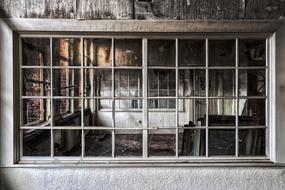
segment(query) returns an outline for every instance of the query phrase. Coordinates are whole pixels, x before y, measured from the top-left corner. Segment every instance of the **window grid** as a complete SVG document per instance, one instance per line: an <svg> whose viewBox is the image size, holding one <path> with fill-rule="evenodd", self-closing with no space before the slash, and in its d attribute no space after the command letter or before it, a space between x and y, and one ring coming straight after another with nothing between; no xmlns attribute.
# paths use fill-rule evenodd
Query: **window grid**
<svg viewBox="0 0 285 190"><path fill-rule="evenodd" d="M97 69L101 69L105 67L85 66L84 61L84 48L83 37L81 37L81 66L53 66L53 37L50 37L50 52L51 62L49 66L25 66L21 64L21 69L28 68L50 69L51 83L51 90L53 87L53 68L76 68L81 70L81 97L72 97L71 101L72 100L77 98L81 100L81 126L79 127L68 126L62 127L54 126L53 101L51 100L61 98L66 99L70 99L71 97L53 96L53 89L50 93L50 96L23 96L21 87L21 99L34 99L38 98L45 99L49 99L52 112L50 121L50 127L35 127L21 126L20 129L50 129L51 133L51 157L54 157L54 129L81 129L82 152L80 157L84 157L84 149L85 145L84 130L89 129L98 130L103 129L112 130L112 158L115 158L115 129L121 129L116 127L115 126L115 99L124 99L124 97L115 97L115 69L141 69L143 73L143 97L136 97L136 99L143 99L143 128L132 128L129 130L138 129L143 129L143 158L147 158L148 142L147 138L148 130L153 128L147 126L148 120L148 99L175 99L176 105L175 113L176 133L176 152L175 156L176 158L180 157L178 150L179 116L179 99L206 99L206 123L205 127L200 127L196 128L206 129L206 152L205 157L209 157L209 129L223 129L220 127L208 127L209 103L209 99L222 99L233 98L235 102L235 156L239 158L238 145L239 145L238 140L239 129L246 128L244 129L255 128L255 129L262 128L266 128L266 155L268 155L268 112L268 39L266 39L266 66L244 67L240 67L238 63L238 38L235 39L235 67L209 67L208 59L209 59L208 53L209 49L208 45L209 41L207 37L205 40L206 48L206 67L178 67L178 47L179 39L175 38L175 67L150 67L146 66L147 62L147 39L142 39L143 67L120 67L122 68L115 67L115 63L114 38L112 38L112 85L112 128L104 127L98 128L88 127L84 127L84 99L105 99L101 97L84 97L84 69L92 68ZM175 97L147 97L147 83L145 82L147 79L147 69L175 69L176 79L176 92ZM178 75L179 71L185 69L206 69L206 97L178 97ZM265 69L266 77L266 85L265 96L250 96L240 97L238 93L238 84L239 70L241 69ZM239 108L239 99L265 99L266 110L266 122L265 126L239 126L238 120ZM235 69L235 97L209 97L209 69ZM22 146L23 135L21 131L21 148ZM21 116L21 125L23 122L22 113ZM22 100L20 106L22 111ZM22 72L19 73L22 79ZM225 129L232 128L230 127L224 127ZM22 149L20 154L23 155ZM130 97L126 97L126 99L130 99ZM106 68L110 69L110 67L106 67Z"/></svg>

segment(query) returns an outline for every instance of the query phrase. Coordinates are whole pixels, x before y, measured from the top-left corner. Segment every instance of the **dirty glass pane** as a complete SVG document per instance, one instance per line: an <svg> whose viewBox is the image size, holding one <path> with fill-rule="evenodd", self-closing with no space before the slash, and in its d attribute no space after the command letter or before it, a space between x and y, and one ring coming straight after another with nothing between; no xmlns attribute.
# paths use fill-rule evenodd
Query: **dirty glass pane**
<svg viewBox="0 0 285 190"><path fill-rule="evenodd" d="M128 69L130 70L116 70L115 73L115 96L122 97L138 97L142 96L142 71L140 70Z"/></svg>
<svg viewBox="0 0 285 190"><path fill-rule="evenodd" d="M85 156L94 156L111 157L112 155L112 132L108 130L86 130L84 131L85 137Z"/></svg>
<svg viewBox="0 0 285 190"><path fill-rule="evenodd" d="M265 57L266 59L266 56L265 39L259 39L261 40L253 39L255 40L249 39L241 39L243 40L239 40L239 66L265 66L266 62Z"/></svg>
<svg viewBox="0 0 285 190"><path fill-rule="evenodd" d="M179 132L179 155L182 156L205 156L205 133L205 129L190 129L186 128L188 129L180 129Z"/></svg>
<svg viewBox="0 0 285 190"><path fill-rule="evenodd" d="M209 66L235 66L235 40L209 40Z"/></svg>
<svg viewBox="0 0 285 190"><path fill-rule="evenodd" d="M49 126L50 124L50 117L51 113L50 104L50 99L23 99L22 102L22 123L20 124L27 126L36 126L40 125Z"/></svg>
<svg viewBox="0 0 285 190"><path fill-rule="evenodd" d="M50 39L48 38L22 38L22 65L27 66L49 66L50 64Z"/></svg>
<svg viewBox="0 0 285 190"><path fill-rule="evenodd" d="M99 97L97 96L104 97L112 97L112 70L110 69L85 69L84 72L84 79L85 83L84 85L85 91L84 95L88 97Z"/></svg>
<svg viewBox="0 0 285 190"><path fill-rule="evenodd" d="M209 96L219 96L223 97L228 96L235 96L235 70L230 69L226 69L212 70L213 69L209 70Z"/></svg>
<svg viewBox="0 0 285 190"><path fill-rule="evenodd" d="M54 155L57 156L81 156L81 137L82 133L81 130L54 130Z"/></svg>
<svg viewBox="0 0 285 190"><path fill-rule="evenodd" d="M138 130L116 130L115 133L115 156L142 156L142 131Z"/></svg>
<svg viewBox="0 0 285 190"><path fill-rule="evenodd" d="M54 126L81 126L81 110L82 106L81 101L80 99L53 99L53 118Z"/></svg>
<svg viewBox="0 0 285 190"><path fill-rule="evenodd" d="M50 96L50 84L51 86L50 70L48 69L42 69L35 68L31 69L22 69L22 80L23 90L22 95L25 96Z"/></svg>
<svg viewBox="0 0 285 190"><path fill-rule="evenodd" d="M175 70L159 69L149 69L148 72L148 96L152 97L157 96L175 96L176 94L176 87L175 74Z"/></svg>
<svg viewBox="0 0 285 190"><path fill-rule="evenodd" d="M260 156L265 155L265 129L240 129L239 132L239 155L246 156Z"/></svg>
<svg viewBox="0 0 285 190"><path fill-rule="evenodd" d="M53 69L53 95L56 96L81 96L81 70L79 69Z"/></svg>
<svg viewBox="0 0 285 190"><path fill-rule="evenodd" d="M142 40L140 39L115 39L115 66L142 66Z"/></svg>
<svg viewBox="0 0 285 190"><path fill-rule="evenodd" d="M193 127L197 126L198 127L202 126L206 126L206 115L205 117L206 111L206 100L204 99L179 99L179 108L178 112L179 122L179 127Z"/></svg>
<svg viewBox="0 0 285 190"><path fill-rule="evenodd" d="M205 96L206 82L205 70L199 69L192 69L188 70L179 70L179 76L178 91L179 89L178 95L183 97L196 96Z"/></svg>
<svg viewBox="0 0 285 190"><path fill-rule="evenodd" d="M175 130L173 129L166 129L162 130L149 130L148 133L148 155L151 156L175 156L176 152L176 139Z"/></svg>
<svg viewBox="0 0 285 190"><path fill-rule="evenodd" d="M52 46L53 52L53 66L81 66L81 39L79 38L54 38L53 41L53 48Z"/></svg>
<svg viewBox="0 0 285 190"><path fill-rule="evenodd" d="M172 127L170 128L176 127L175 118L176 114L175 113L175 99L174 102L174 106L173 110L168 110L166 111L157 109L153 109L149 108L148 115L148 126L151 127L167 128ZM167 101L166 99L165 101Z"/></svg>
<svg viewBox="0 0 285 190"><path fill-rule="evenodd" d="M223 129L211 129L213 130L209 130L209 154L210 156L227 155L235 155L235 130Z"/></svg>
<svg viewBox="0 0 285 190"><path fill-rule="evenodd" d="M112 40L110 39L84 39L84 65L87 66L109 67L113 66L112 65Z"/></svg>
<svg viewBox="0 0 285 190"><path fill-rule="evenodd" d="M23 130L21 131L23 136L23 156L50 156L51 154L51 139L50 130L39 130L30 129L26 130Z"/></svg>
<svg viewBox="0 0 285 190"><path fill-rule="evenodd" d="M266 121L265 112L266 107L265 104L266 100L264 99L240 99L239 102L239 125L246 126L250 126L265 125L265 119Z"/></svg>
<svg viewBox="0 0 285 190"><path fill-rule="evenodd" d="M235 99L209 99L209 108L208 125L211 126L235 126L235 120L236 122L235 116L236 110Z"/></svg>
<svg viewBox="0 0 285 190"><path fill-rule="evenodd" d="M84 126L103 127L112 127L112 100L110 99L85 99L84 102L85 102L84 109L85 107L84 114Z"/></svg>
<svg viewBox="0 0 285 190"><path fill-rule="evenodd" d="M266 74L265 69L241 69L237 72L239 72L239 96L265 96L266 94Z"/></svg>
<svg viewBox="0 0 285 190"><path fill-rule="evenodd" d="M182 67L201 67L205 66L206 62L205 57L206 59L205 46L205 40L194 40L190 39L192 40L179 40L178 45L179 43L179 66Z"/></svg>
<svg viewBox="0 0 285 190"><path fill-rule="evenodd" d="M148 40L148 66L160 66L171 67L175 67L175 40Z"/></svg>

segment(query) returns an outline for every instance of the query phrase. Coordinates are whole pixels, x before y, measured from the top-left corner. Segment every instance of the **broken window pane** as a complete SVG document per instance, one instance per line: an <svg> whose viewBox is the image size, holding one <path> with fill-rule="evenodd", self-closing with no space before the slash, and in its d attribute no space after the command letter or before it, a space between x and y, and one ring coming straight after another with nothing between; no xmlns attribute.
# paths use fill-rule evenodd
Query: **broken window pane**
<svg viewBox="0 0 285 190"><path fill-rule="evenodd" d="M112 65L112 40L110 39L84 39L84 62L85 66L90 66L107 67L111 67Z"/></svg>
<svg viewBox="0 0 285 190"><path fill-rule="evenodd" d="M175 40L148 40L148 66L160 66L171 67L175 67Z"/></svg>
<svg viewBox="0 0 285 190"><path fill-rule="evenodd" d="M37 126L41 125L46 126L50 125L51 110L50 107L50 99L23 99L22 102L22 125L29 126Z"/></svg>
<svg viewBox="0 0 285 190"><path fill-rule="evenodd" d="M178 113L179 121L179 126L182 127L193 127L197 126L198 127L202 126L206 126L205 120L206 118L206 100L204 99L179 99L179 109Z"/></svg>
<svg viewBox="0 0 285 190"><path fill-rule="evenodd" d="M50 64L50 39L48 38L22 38L22 64L25 66L49 66Z"/></svg>
<svg viewBox="0 0 285 190"><path fill-rule="evenodd" d="M265 96L266 88L266 76L265 69L241 69L237 72L239 72L239 96Z"/></svg>
<svg viewBox="0 0 285 190"><path fill-rule="evenodd" d="M115 39L115 65L118 66L142 66L142 40L140 39Z"/></svg>
<svg viewBox="0 0 285 190"><path fill-rule="evenodd" d="M77 38L54 38L53 41L53 66L81 66L81 39Z"/></svg>
<svg viewBox="0 0 285 190"><path fill-rule="evenodd" d="M178 85L179 90L178 95L183 97L196 96L205 96L206 83L205 70L197 69L193 69L189 70L179 70L179 81Z"/></svg>
<svg viewBox="0 0 285 190"><path fill-rule="evenodd" d="M265 111L266 107L265 104L266 100L264 99L240 99L239 102L239 125L246 126L252 126L265 125Z"/></svg>
<svg viewBox="0 0 285 190"><path fill-rule="evenodd" d="M239 40L239 45L238 43L239 49L239 66L265 66L266 62L265 58L266 56L265 40L263 39L259 40L255 39L254 40L246 39L242 39L244 40Z"/></svg>
<svg viewBox="0 0 285 190"><path fill-rule="evenodd" d="M122 97L138 97L142 96L142 74L141 70L136 70L131 69L127 70L116 70L115 73L115 96Z"/></svg>
<svg viewBox="0 0 285 190"><path fill-rule="evenodd" d="M79 69L53 69L53 95L56 96L73 96L77 97L81 96L81 70Z"/></svg>
<svg viewBox="0 0 285 190"><path fill-rule="evenodd" d="M149 130L148 133L148 155L151 156L175 156L176 152L176 137L175 130L173 129L166 129L162 130Z"/></svg>
<svg viewBox="0 0 285 190"><path fill-rule="evenodd" d="M54 155L57 156L81 156L81 137L82 133L81 130L54 130Z"/></svg>
<svg viewBox="0 0 285 190"><path fill-rule="evenodd" d="M235 130L223 129L211 129L213 130L209 130L209 154L210 156L231 155L235 155Z"/></svg>
<svg viewBox="0 0 285 190"><path fill-rule="evenodd" d="M235 66L235 40L209 40L209 66Z"/></svg>
<svg viewBox="0 0 285 190"><path fill-rule="evenodd" d="M50 96L51 81L50 76L50 70L48 69L40 69L34 68L32 69L22 69L22 74L23 80L22 78L23 86L23 96Z"/></svg>
<svg viewBox="0 0 285 190"><path fill-rule="evenodd" d="M22 130L23 140L23 156L50 156L51 154L51 139L50 130L41 130L29 129L27 130Z"/></svg>
<svg viewBox="0 0 285 190"><path fill-rule="evenodd" d="M264 156L265 154L265 129L240 129L239 132L239 155L246 156Z"/></svg>
<svg viewBox="0 0 285 190"><path fill-rule="evenodd" d="M236 124L236 120L235 116L236 110L235 99L210 99L209 102L209 108L208 125L211 126L235 126ZM202 124L204 122L203 120Z"/></svg>
<svg viewBox="0 0 285 190"><path fill-rule="evenodd" d="M81 126L81 110L82 106L81 101L80 99L53 99L53 112L54 126Z"/></svg>
<svg viewBox="0 0 285 190"><path fill-rule="evenodd" d="M148 96L152 97L159 96L175 96L176 94L176 89L175 74L175 70L155 69L149 69L148 72Z"/></svg>
<svg viewBox="0 0 285 190"><path fill-rule="evenodd" d="M85 93L84 91L85 96L90 97L99 97L97 96L106 97L112 97L112 70L110 69L85 69L84 72L84 76L85 84L84 89L85 87Z"/></svg>
<svg viewBox="0 0 285 190"><path fill-rule="evenodd" d="M142 156L142 131L138 130L116 130L115 133L115 156Z"/></svg>
<svg viewBox="0 0 285 190"><path fill-rule="evenodd" d="M180 129L179 136L179 155L182 156L205 156L205 133L205 129L190 129L186 128L188 129Z"/></svg>
<svg viewBox="0 0 285 190"><path fill-rule="evenodd" d="M182 67L201 67L205 66L206 62L205 57L206 59L205 46L205 40L196 40L193 39L189 40L179 40L179 66Z"/></svg>
<svg viewBox="0 0 285 190"><path fill-rule="evenodd" d="M222 69L216 70L217 69L213 70L212 69L210 70L209 71L209 96L219 96L223 97L228 96L235 96L235 70L230 69L226 69L220 70Z"/></svg>
<svg viewBox="0 0 285 190"><path fill-rule="evenodd" d="M85 156L94 156L111 157L112 155L112 132L108 130L86 130L84 131L85 137Z"/></svg>

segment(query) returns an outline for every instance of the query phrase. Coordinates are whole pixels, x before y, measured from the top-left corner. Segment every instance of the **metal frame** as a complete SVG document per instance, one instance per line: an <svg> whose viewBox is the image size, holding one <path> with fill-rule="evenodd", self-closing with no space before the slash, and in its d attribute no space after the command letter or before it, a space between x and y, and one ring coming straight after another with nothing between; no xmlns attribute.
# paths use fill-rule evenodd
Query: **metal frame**
<svg viewBox="0 0 285 190"><path fill-rule="evenodd" d="M249 35L238 35L228 35L227 38L235 39L235 48L236 55L234 67L209 67L208 64L209 61L208 50L209 39L220 39L224 37L213 35L206 36L202 35L182 35L175 38L165 35L162 38L175 40L175 67L147 67L147 51L148 39L155 39L159 36L139 36L142 41L142 61L143 65L140 67L115 67L115 59L114 42L116 38L129 38L123 35L107 35L97 36L77 35L73 36L65 35L42 35L50 38L51 62L51 66L23 66L20 57L20 68L43 68L50 69L51 73L51 81L53 80L52 70L60 68L75 68L81 70L81 87L82 95L78 97L53 96L53 92L51 91L51 96L40 97L30 96L21 96L19 100L24 99L37 98L50 99L51 103L51 110L53 110L52 100L60 98L67 99L80 99L82 104L81 115L81 126L76 127L70 126L61 127L54 125L52 121L50 127L36 127L20 126L20 129L51 129L51 157L24 157L20 148L20 163L47 163L56 161L61 162L67 161L76 163L113 161L117 162L163 162L167 161L172 162L190 162L199 160L203 162L215 159L222 161L226 161L230 160L239 162L243 160L254 161L262 160L267 162L271 156L272 151L268 141L269 135L267 134L266 150L267 156L240 157L238 154L238 128L266 128L268 133L268 126L272 125L268 112L270 99L269 93L271 88L269 86L272 76L268 74L269 70L269 51L271 51L268 44L270 37L268 34L258 34L257 37L253 34ZM115 129L128 129L115 127L115 99L142 99L143 103L142 116L143 128L130 128L130 130L135 130L139 129L143 131L143 152L142 157L119 158L115 156ZM157 110L160 111L175 111L175 120L176 126L172 129L176 130L176 152L175 157L161 157L157 158L148 156L148 131L158 128L148 127L148 113L151 109L148 108L148 99L175 99L176 103L176 109L172 110ZM206 129L206 155L198 157L194 156L179 156L178 149L178 133L180 128L186 128L179 126L179 107L178 103L179 99L206 99L206 126L197 128L202 128ZM52 42L54 37L81 37L81 49L82 53L81 60L81 66L62 67L58 66L53 66L52 59ZM112 39L112 67L84 66L84 38L94 38L103 38L107 37ZM82 153L80 158L76 157L62 157L54 156L53 137L53 129L82 129ZM83 70L86 69L102 69L107 68L112 70L112 97L84 97L84 89ZM176 76L176 95L173 97L147 97L147 91L148 87L147 82L148 69L171 69L175 70ZM251 39L262 38L266 38L266 66L262 67L239 67L238 62L238 39ZM262 97L238 97L238 70L245 69L266 69L266 96ZM205 67L178 67L178 47L179 39L196 39L201 37L205 40L206 52L206 63ZM84 126L84 99L112 99L112 127L100 127ZM178 71L186 69L206 69L206 97L182 97L178 96ZM259 98L266 99L266 122L266 126L238 127L238 105L239 99L257 99ZM112 131L112 158L94 157L84 157L84 148L85 142L84 133L86 129L99 130L105 129ZM143 78L142 91L143 97L115 97L115 69L137 69L142 70L142 80ZM209 99L234 99L236 107L236 123L235 127L209 127L208 123ZM210 97L208 92L209 80L208 78L210 69L231 69L235 70L235 75L236 79L235 86L235 96L231 97ZM209 129L224 129L222 128L235 129L236 133L236 145L235 155L231 157L225 156L209 156ZM30 37L41 37L41 35L27 34L21 34L19 38ZM20 53L21 55L21 40L19 40ZM22 131L21 138L20 147L22 147ZM138 38L138 36L131 36L130 38ZM20 103L20 110L22 110L22 103ZM53 115L51 112L51 121L53 120ZM51 82L51 89L53 89L52 84ZM22 84L20 78L20 86Z"/></svg>

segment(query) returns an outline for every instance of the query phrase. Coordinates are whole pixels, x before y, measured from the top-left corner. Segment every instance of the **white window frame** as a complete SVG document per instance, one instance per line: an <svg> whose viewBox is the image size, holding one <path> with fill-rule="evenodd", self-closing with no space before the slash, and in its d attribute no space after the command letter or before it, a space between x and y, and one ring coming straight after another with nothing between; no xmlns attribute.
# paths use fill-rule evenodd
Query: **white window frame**
<svg viewBox="0 0 285 190"><path fill-rule="evenodd" d="M276 89L275 80L275 38L276 36L274 32L278 29L280 25L276 25L269 27L271 23L262 23L266 28L258 27L252 28L252 23L245 23L245 32L257 32L254 34L265 33L269 38L267 41L267 48L269 47L271 57L268 60L272 66L269 70L268 76L271 80L267 87L270 99L269 110L271 111L267 115L270 127L268 139L270 149L269 150L267 159L245 158L246 159L210 158L205 159L195 158L190 160L184 159L179 160L177 159L170 160L161 158L157 159L145 160L128 159L126 160L122 159L110 160L102 159L96 160L100 163L131 163L144 164L149 162L161 164L162 163L195 163L199 162L204 163L245 163L249 165L260 163L269 163L276 162L276 142L277 144L276 134L275 103L275 93ZM21 23L23 19L11 19L7 22L16 24L11 27L2 22L1 24L5 26L4 30L6 30L8 42L17 41L18 38L17 33L41 32L43 31L48 32L52 30L53 32L66 31L74 31L68 26L61 27L61 21L51 27L43 20L29 19L25 22ZM28 159L19 161L18 149L19 139L17 136L17 121L11 122L5 120L1 121L1 126L5 124L10 126L14 126L13 138L9 137L8 142L13 141L12 146L10 142L8 147L14 147L12 153L7 156L4 156L4 161L7 160L9 165L25 164L32 165L52 163L61 164L75 163L79 164L90 163L96 163L93 159L89 160L76 159L62 158L62 160L55 161L43 159L38 157L36 159ZM18 53L15 49L16 44L8 44L7 47L10 51L10 55L14 54L16 57L11 56L12 59L7 59L11 65L7 66L5 70L14 71L13 73L17 72L12 63L18 62ZM102 32L102 26L105 30L105 32L109 32L109 28L106 26L111 23L109 21L105 21L96 30L94 26L87 30ZM135 29L130 25L134 25L134 21L120 24L127 26L122 32L135 32ZM193 29L187 27L181 31L169 27L170 32L176 31L177 32L193 32ZM228 32L228 30L223 29L223 31L212 29L204 24L203 28L210 32ZM17 97L17 90L10 90L0 94L7 98L6 94L11 93L9 94ZM232 26L231 32L240 32L235 23L228 23L229 27ZM164 26L155 27L156 32L166 32ZM13 113L15 119L17 114L14 106L10 109L7 109L9 113ZM18 77L13 74L12 78L14 82L13 86L18 86L16 80ZM153 32L151 28L144 29L143 27L142 32ZM13 101L13 105L16 105L18 99L14 98ZM76 23L65 20L65 23L77 24ZM5 107L1 106L1 117ZM223 23L216 23L217 27L225 24ZM145 43L143 40L143 48L147 48ZM147 117L147 113L143 113L143 117ZM1 67L3 63L2 63L5 59L1 59ZM82 32L77 29L73 32ZM110 31L117 32L116 28ZM1 135L1 143L3 140L3 135ZM4 150L11 153L11 148L10 151L6 149ZM6 78L11 78L11 76L9 77L5 74ZM88 20L84 25L88 25ZM181 23L182 27L186 23ZM146 74L145 69L142 74ZM4 83L5 88L8 84ZM39 25L39 23L44 23L43 25ZM121 28L122 26L120 25L117 29ZM227 34L222 34L223 36L227 36ZM173 22L171 26L175 25ZM242 25L240 22L238 26ZM52 20L47 23L53 22Z"/></svg>

